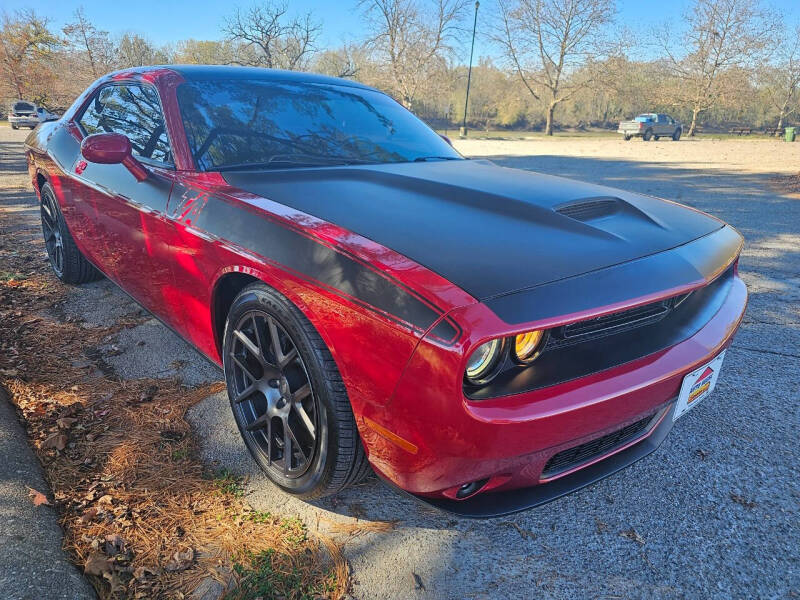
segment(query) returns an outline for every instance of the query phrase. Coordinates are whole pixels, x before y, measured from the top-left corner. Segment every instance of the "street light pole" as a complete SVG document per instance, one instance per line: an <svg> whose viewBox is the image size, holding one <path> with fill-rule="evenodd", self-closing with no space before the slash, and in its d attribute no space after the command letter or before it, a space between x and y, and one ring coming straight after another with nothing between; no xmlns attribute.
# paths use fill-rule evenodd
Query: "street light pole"
<svg viewBox="0 0 800 600"><path fill-rule="evenodd" d="M466 124L468 103L471 79L471 71L473 59L475 37L476 33L477 17L479 6L479 1L476 0L475 5L475 10L470 57L468 71L468 78L466 90L464 114L462 126L460 130L460 137L465 138L467 135L467 131Z"/></svg>

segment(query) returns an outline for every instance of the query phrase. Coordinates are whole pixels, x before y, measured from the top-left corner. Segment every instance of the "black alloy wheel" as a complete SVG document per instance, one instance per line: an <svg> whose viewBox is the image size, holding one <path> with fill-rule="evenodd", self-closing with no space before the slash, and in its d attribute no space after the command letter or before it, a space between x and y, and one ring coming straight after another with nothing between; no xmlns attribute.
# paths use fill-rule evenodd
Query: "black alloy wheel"
<svg viewBox="0 0 800 600"><path fill-rule="evenodd" d="M88 282L100 278L101 274L83 255L77 247L71 234L67 227L57 201L54 191L49 183L45 183L40 190L41 206L40 205L42 231L49 262L53 271L58 278L65 283L76 284Z"/></svg>
<svg viewBox="0 0 800 600"><path fill-rule="evenodd" d="M235 420L250 454L268 477L285 491L306 499L318 498L334 493L366 476L369 468L344 384L330 352L314 327L297 307L273 289L260 282L245 287L235 298L228 314L223 341L223 361L228 394Z"/></svg>
<svg viewBox="0 0 800 600"><path fill-rule="evenodd" d="M51 267L58 278L62 278L64 270L64 243L59 224L59 214L53 195L49 194L42 194L41 211L41 216L42 230L46 249Z"/></svg>
<svg viewBox="0 0 800 600"><path fill-rule="evenodd" d="M285 477L293 479L305 474L317 449L318 405L306 367L294 343L280 323L265 311L253 310L241 315L232 331L233 341L228 357L232 362L233 390L232 401L240 421L268 468Z"/></svg>

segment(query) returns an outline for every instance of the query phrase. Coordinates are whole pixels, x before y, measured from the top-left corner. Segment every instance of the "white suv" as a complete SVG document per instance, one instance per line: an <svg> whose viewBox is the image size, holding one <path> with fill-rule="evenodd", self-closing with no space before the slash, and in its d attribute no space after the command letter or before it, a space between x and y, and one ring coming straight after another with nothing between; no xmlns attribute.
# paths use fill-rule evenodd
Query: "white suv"
<svg viewBox="0 0 800 600"><path fill-rule="evenodd" d="M28 127L32 129L36 127L39 123L58 119L58 116L41 107L36 106L33 102L19 101L14 103L10 112L8 119L12 129L17 129L20 127Z"/></svg>

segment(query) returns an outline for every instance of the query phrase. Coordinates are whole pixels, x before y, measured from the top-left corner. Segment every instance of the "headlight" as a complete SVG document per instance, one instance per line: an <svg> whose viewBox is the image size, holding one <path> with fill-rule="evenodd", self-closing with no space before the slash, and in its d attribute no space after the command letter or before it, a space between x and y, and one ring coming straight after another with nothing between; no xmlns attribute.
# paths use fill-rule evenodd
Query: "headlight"
<svg viewBox="0 0 800 600"><path fill-rule="evenodd" d="M544 334L543 330L536 330L527 332L515 336L513 349L515 358L522 364L528 364L534 361L538 356L543 344Z"/></svg>
<svg viewBox="0 0 800 600"><path fill-rule="evenodd" d="M501 356L502 344L502 339L495 339L483 344L476 349L469 358L465 372L466 378L471 384L478 384L485 383L494 375Z"/></svg>

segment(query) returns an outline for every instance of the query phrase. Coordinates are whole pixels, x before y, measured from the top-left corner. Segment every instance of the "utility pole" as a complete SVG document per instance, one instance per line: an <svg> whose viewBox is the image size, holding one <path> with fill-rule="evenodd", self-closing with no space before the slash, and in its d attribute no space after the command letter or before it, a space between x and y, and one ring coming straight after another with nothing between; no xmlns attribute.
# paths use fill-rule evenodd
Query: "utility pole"
<svg viewBox="0 0 800 600"><path fill-rule="evenodd" d="M479 1L476 0L471 48L468 71L468 77L466 90L464 114L462 126L460 129L460 137L463 138L467 137L467 129L466 125L468 104L469 95L471 80L471 71L473 59L475 37L476 33L477 17L479 6Z"/></svg>

